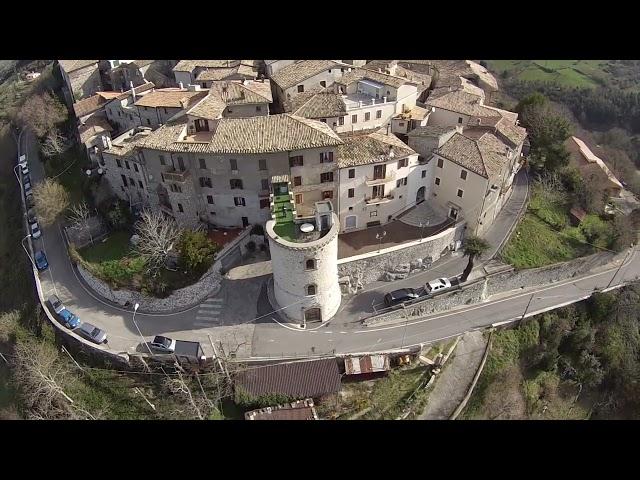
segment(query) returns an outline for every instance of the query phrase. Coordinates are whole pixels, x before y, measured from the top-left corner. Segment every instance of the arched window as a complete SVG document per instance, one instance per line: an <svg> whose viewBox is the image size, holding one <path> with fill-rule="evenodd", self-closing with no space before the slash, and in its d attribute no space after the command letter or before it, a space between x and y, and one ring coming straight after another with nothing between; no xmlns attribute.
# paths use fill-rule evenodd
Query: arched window
<svg viewBox="0 0 640 480"><path fill-rule="evenodd" d="M305 266L306 270L314 270L316 267L316 260L314 259L307 259L305 263Z"/></svg>
<svg viewBox="0 0 640 480"><path fill-rule="evenodd" d="M316 286L315 284L311 284L306 286L306 294L309 295L316 295Z"/></svg>

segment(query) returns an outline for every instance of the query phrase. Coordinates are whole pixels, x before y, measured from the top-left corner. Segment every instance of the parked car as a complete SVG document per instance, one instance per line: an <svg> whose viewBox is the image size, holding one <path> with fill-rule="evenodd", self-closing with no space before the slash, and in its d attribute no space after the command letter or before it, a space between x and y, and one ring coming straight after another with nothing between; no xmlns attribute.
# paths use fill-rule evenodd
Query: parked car
<svg viewBox="0 0 640 480"><path fill-rule="evenodd" d="M37 222L34 222L34 223L30 225L32 238L35 239L37 239L41 237L41 231Z"/></svg>
<svg viewBox="0 0 640 480"><path fill-rule="evenodd" d="M29 173L29 169L27 164L25 160L24 164L21 164L21 170L23 175L28 175Z"/></svg>
<svg viewBox="0 0 640 480"><path fill-rule="evenodd" d="M39 271L43 271L47 269L49 265L45 254L41 251L37 251L34 255L36 266Z"/></svg>
<svg viewBox="0 0 640 480"><path fill-rule="evenodd" d="M32 191L32 188L30 182L29 182L22 184L24 185L24 189L25 195L31 195Z"/></svg>
<svg viewBox="0 0 640 480"><path fill-rule="evenodd" d="M452 286L450 281L446 278L440 278L427 283L425 287L426 292L430 294L446 290Z"/></svg>
<svg viewBox="0 0 640 480"><path fill-rule="evenodd" d="M74 329L78 327L81 323L80 319L74 314L64 307L58 314L61 321L66 327L70 329Z"/></svg>
<svg viewBox="0 0 640 480"><path fill-rule="evenodd" d="M33 208L35 205L34 199L32 194L26 194L26 202L27 208Z"/></svg>
<svg viewBox="0 0 640 480"><path fill-rule="evenodd" d="M26 155L21 155L19 158L19 162L17 163L21 166L19 167L23 167L27 166L27 162Z"/></svg>
<svg viewBox="0 0 640 480"><path fill-rule="evenodd" d="M417 298L420 296L417 290L410 288L402 288L404 289L399 289L386 294L384 297L384 302L387 307L389 307L403 303Z"/></svg>
<svg viewBox="0 0 640 480"><path fill-rule="evenodd" d="M150 344L153 350L157 350L161 352L168 353L172 353L175 351L176 341L167 337L161 336L155 336L153 340Z"/></svg>
<svg viewBox="0 0 640 480"><path fill-rule="evenodd" d="M48 299L48 301L51 306L56 314L59 314L63 309L64 311L65 307L59 298L55 295L51 295Z"/></svg>
<svg viewBox="0 0 640 480"><path fill-rule="evenodd" d="M30 184L30 178L28 174L23 174L22 180L24 185Z"/></svg>
<svg viewBox="0 0 640 480"><path fill-rule="evenodd" d="M29 224L35 223L37 222L37 218L35 212L36 211L32 208L30 208L27 213L27 217L29 222Z"/></svg>
<svg viewBox="0 0 640 480"><path fill-rule="evenodd" d="M101 329L89 323L82 323L77 333L91 341L98 344L107 343L107 334Z"/></svg>

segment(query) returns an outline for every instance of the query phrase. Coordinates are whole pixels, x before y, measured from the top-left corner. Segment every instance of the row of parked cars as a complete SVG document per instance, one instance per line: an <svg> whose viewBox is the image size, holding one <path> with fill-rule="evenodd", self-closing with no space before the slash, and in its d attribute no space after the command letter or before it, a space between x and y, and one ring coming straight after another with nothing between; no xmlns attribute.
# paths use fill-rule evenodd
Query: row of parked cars
<svg viewBox="0 0 640 480"><path fill-rule="evenodd" d="M29 166L25 155L22 155L19 160L19 165L22 175L22 181L27 209L27 216L31 235L33 239L37 239L41 237L42 233L38 224L34 208L35 203L33 197Z"/></svg>
<svg viewBox="0 0 640 480"><path fill-rule="evenodd" d="M49 297L48 302L57 317L64 326L87 339L97 344L102 344L107 342L107 335L105 331L89 323L81 322L78 316L69 311L62 302L55 294Z"/></svg>
<svg viewBox="0 0 640 480"><path fill-rule="evenodd" d="M384 297L384 302L385 306L390 307L409 302L423 296L429 296L446 290L452 288L452 281L446 278L440 278L429 282L423 288L403 288L387 293Z"/></svg>

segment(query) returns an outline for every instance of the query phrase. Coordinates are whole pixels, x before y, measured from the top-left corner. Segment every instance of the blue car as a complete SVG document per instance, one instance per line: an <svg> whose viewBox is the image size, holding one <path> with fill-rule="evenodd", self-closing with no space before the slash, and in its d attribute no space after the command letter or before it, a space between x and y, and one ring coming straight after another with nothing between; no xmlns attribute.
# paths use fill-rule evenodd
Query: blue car
<svg viewBox="0 0 640 480"><path fill-rule="evenodd" d="M43 271L47 269L49 265L45 254L41 251L38 251L34 254L36 266L39 271Z"/></svg>
<svg viewBox="0 0 640 480"><path fill-rule="evenodd" d="M65 308L58 313L59 317L64 325L68 328L73 329L78 327L81 323L79 318L75 315Z"/></svg>

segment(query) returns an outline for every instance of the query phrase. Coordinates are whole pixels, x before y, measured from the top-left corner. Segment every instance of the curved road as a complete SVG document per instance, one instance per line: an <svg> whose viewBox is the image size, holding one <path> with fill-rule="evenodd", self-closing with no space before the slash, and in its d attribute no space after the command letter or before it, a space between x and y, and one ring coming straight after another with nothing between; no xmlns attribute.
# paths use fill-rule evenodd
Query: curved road
<svg viewBox="0 0 640 480"><path fill-rule="evenodd" d="M611 279L613 269L526 292L518 292L480 304L399 324L376 327L365 327L359 322L364 313L373 311L372 305L388 291L405 286L417 286L441 276L452 276L460 273L467 262L458 253L434 263L431 269L397 282L377 282L367 285L366 290L346 301L334 319L322 326L302 331L277 322L266 300L266 276L243 280L224 280L220 292L190 310L174 314L136 314L136 321L145 340L157 334L200 342L208 356L214 355L209 338L231 345L242 344L237 357L262 358L308 356L333 352L341 353L388 350L434 341L498 322L514 319L521 315L530 299L529 315L546 308L573 302L590 295L594 287L605 288ZM42 237L34 242L34 250L45 250L50 266L48 270L39 275L45 298L54 292L82 320L95 324L108 332L110 349L119 352L142 351L141 338L132 320L133 311L103 302L80 282L69 260L59 227L55 225L44 229ZM521 173L516 180L513 194L487 235L495 253L517 218L527 195L527 178ZM43 167L38 158L37 144L32 134L25 134L32 184L44 178ZM634 253L616 276L617 281L634 279L640 271L640 263Z"/></svg>

